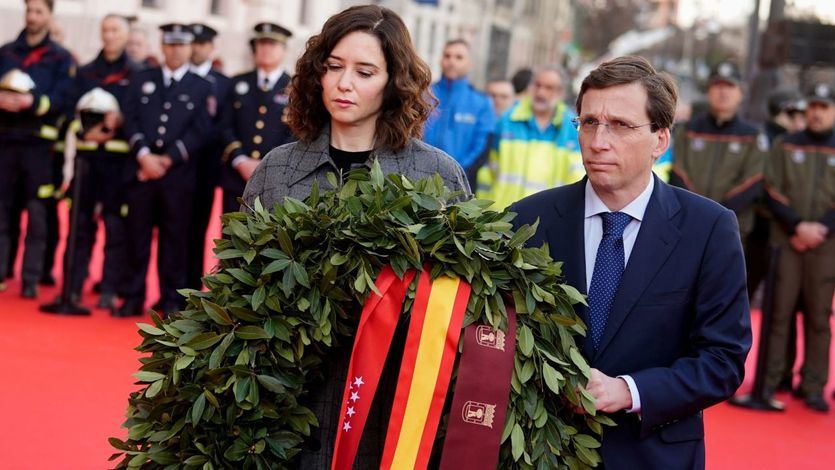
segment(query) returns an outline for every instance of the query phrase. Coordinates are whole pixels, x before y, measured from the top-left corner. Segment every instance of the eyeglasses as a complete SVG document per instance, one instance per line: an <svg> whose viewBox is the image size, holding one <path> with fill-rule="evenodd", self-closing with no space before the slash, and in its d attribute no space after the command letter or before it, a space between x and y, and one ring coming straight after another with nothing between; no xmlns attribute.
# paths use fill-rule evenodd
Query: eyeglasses
<svg viewBox="0 0 835 470"><path fill-rule="evenodd" d="M629 135L641 127L654 126L654 122L638 125L632 125L622 121L618 120L611 122L603 122L591 117L582 118L576 117L571 121L579 132L588 135L593 135L599 126L604 126L611 135L618 137L624 137Z"/></svg>

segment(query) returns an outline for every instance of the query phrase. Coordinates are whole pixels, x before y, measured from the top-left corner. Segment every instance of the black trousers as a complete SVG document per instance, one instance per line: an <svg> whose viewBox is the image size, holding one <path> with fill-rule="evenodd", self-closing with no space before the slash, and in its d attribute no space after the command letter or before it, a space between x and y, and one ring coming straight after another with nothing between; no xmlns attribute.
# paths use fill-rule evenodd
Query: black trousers
<svg viewBox="0 0 835 470"><path fill-rule="evenodd" d="M60 235L60 229L58 215L58 207L59 199L53 196L44 200L47 216L47 243L44 258L44 264L42 272L42 276L51 275L54 267ZM56 189L60 188L63 182L63 170L64 158L63 151L57 151L53 149L52 164L52 183Z"/></svg>
<svg viewBox="0 0 835 470"><path fill-rule="evenodd" d="M127 222L121 211L127 203L125 186L129 169L129 155L106 152L89 152L79 151L77 155L76 171L80 173L72 181L69 195L75 194L75 186L80 182L77 200L72 200L73 206L77 206L78 216L74 230L76 239L74 250L66 250L64 259L65 281L70 280L72 292L80 294L89 273L89 265L98 230L98 224L100 220L104 223L105 231L104 259L101 286L102 293L119 294L122 274L127 264Z"/></svg>
<svg viewBox="0 0 835 470"><path fill-rule="evenodd" d="M218 155L206 155L198 159L196 163L196 180L193 203L192 221L188 235L187 287L198 290L202 288L202 278L204 271L204 265L206 242L206 234L215 198L215 189L218 183L220 167L220 159Z"/></svg>
<svg viewBox="0 0 835 470"><path fill-rule="evenodd" d="M9 249L7 270L4 274L7 279L14 278L14 270L20 246L20 228L22 216L25 206L25 199L23 193L23 183L19 180L13 190L15 197L10 207L9 220L9 236L10 244Z"/></svg>
<svg viewBox="0 0 835 470"><path fill-rule="evenodd" d="M192 216L194 189L194 175L186 165L171 169L167 175L161 179L148 182L133 182L128 192L128 215L127 220L128 242L128 266L123 295L126 300L144 301L146 294L146 280L151 251L151 245L154 227L158 226L158 240L157 263L160 287L160 303L163 308L180 307L184 306L184 300L177 290L186 287L187 236Z"/></svg>
<svg viewBox="0 0 835 470"><path fill-rule="evenodd" d="M221 175L221 184L223 191L223 213L234 212L239 211L241 206L237 199L242 196L245 189L246 183L237 171L230 166L232 165L227 165L222 168Z"/></svg>
<svg viewBox="0 0 835 470"><path fill-rule="evenodd" d="M23 281L29 283L38 281L42 275L47 244L47 212L45 199L52 197L52 155L50 142L34 138L24 140L0 139L0 276L6 277L11 259L11 245L17 241L11 239L13 233L12 224L14 224L12 207L16 198L16 188L22 189L24 207L27 212L27 222L22 274Z"/></svg>

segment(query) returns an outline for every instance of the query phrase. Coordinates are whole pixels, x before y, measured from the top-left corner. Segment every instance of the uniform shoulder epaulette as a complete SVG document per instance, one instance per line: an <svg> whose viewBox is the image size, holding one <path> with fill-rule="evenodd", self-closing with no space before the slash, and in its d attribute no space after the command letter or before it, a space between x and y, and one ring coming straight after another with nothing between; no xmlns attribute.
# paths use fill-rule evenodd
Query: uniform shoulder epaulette
<svg viewBox="0 0 835 470"><path fill-rule="evenodd" d="M200 81L210 86L212 85L212 82L210 78L204 77L198 74L192 72L188 72L190 73L195 76L195 77L201 79L198 81Z"/></svg>
<svg viewBox="0 0 835 470"><path fill-rule="evenodd" d="M55 41L50 39L50 47L59 55L63 58L73 59L73 56L70 51Z"/></svg>
<svg viewBox="0 0 835 470"><path fill-rule="evenodd" d="M161 73L161 67L157 66L153 66L155 67L143 68L137 71L137 77L152 77L159 73Z"/></svg>
<svg viewBox="0 0 835 470"><path fill-rule="evenodd" d="M235 81L240 81L238 80L246 79L253 75L257 73L255 70L248 70L250 71L245 71L237 74L231 77L230 78Z"/></svg>
<svg viewBox="0 0 835 470"><path fill-rule="evenodd" d="M742 134L747 135L757 135L761 133L761 131L758 127L751 123L743 119L738 119L738 129Z"/></svg>
<svg viewBox="0 0 835 470"><path fill-rule="evenodd" d="M704 131L707 127L708 122L706 112L698 115L691 117L684 125L685 130L694 131Z"/></svg>

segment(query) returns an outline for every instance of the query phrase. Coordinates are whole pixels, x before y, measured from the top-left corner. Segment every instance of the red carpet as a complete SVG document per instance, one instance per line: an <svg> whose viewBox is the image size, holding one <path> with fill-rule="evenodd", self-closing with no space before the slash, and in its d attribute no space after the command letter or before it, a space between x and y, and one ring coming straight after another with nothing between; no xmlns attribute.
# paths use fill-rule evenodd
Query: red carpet
<svg viewBox="0 0 835 470"><path fill-rule="evenodd" d="M20 283L11 281L7 292L0 294L0 403L0 469L91 469L112 468L106 460L113 452L106 441L109 436L125 437L126 433L121 427L129 392L135 388L131 374L138 369L138 353L132 349L141 341L135 327L136 319L113 319L106 312L96 310L90 318L55 317L38 312L38 304L51 300L57 292L57 288L41 289L40 301L26 301L19 298ZM788 411L781 414L768 414L719 405L706 412L707 456L709 469L827 469L835 467L835 411L825 416L807 411L800 401L788 399ZM97 255L93 265L94 279L99 277L101 257ZM210 230L210 237L217 237L218 225L216 218ZM157 299L155 281L148 298L149 303ZM86 306L94 305L96 297L89 293L85 298ZM754 354L749 356L748 371L753 370ZM750 377L742 391L750 387ZM827 398L832 390L831 385L827 390Z"/></svg>

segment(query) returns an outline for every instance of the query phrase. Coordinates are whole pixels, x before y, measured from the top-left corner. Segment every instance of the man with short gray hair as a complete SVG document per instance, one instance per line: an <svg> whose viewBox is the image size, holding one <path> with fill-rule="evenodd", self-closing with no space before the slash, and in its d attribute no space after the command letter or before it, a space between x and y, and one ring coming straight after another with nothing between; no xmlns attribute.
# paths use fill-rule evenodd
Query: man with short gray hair
<svg viewBox="0 0 835 470"><path fill-rule="evenodd" d="M571 120L576 116L563 102L565 87L564 75L559 67L546 67L537 71L534 75L529 96L524 97L504 114L497 125L486 165L478 171L477 197L493 200L495 209L502 209L510 204L536 192L575 182L583 175L576 130Z"/></svg>

